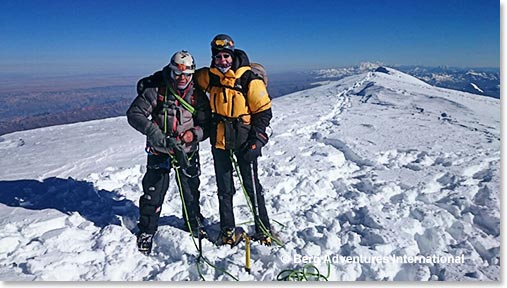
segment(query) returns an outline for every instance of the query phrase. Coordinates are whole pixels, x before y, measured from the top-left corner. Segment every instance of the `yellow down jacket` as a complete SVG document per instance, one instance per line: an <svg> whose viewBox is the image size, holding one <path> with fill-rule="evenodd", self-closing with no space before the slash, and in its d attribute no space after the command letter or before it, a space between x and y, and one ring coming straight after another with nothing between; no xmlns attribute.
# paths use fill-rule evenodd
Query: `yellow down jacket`
<svg viewBox="0 0 507 288"><path fill-rule="evenodd" d="M226 145L229 141L225 136L232 134L226 130L227 121L239 122L239 127L236 127L240 134L235 136L236 148L245 143L251 128L251 115L267 110L271 108L271 101L264 83L262 79L254 78L248 81L240 81L240 79L247 71L251 70L250 66L243 66L235 70L230 69L224 74L214 67L210 68L204 68L197 70L194 76L198 87L204 90L208 96L215 123L216 131L210 131L211 144L218 149L233 149L230 145ZM247 87L242 87L241 82L246 83Z"/></svg>

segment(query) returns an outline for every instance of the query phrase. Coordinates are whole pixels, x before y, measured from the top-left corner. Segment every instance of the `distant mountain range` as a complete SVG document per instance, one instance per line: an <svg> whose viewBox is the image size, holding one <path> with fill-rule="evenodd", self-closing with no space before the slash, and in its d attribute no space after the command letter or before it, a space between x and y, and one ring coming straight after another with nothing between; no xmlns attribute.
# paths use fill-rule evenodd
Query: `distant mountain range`
<svg viewBox="0 0 507 288"><path fill-rule="evenodd" d="M438 67L410 66L392 66L395 68L426 82L434 86L472 93L500 99L500 73L498 68L475 68L471 69L442 66ZM324 69L317 70L310 72L318 79L324 79L337 80L352 75L369 71L373 71L383 65L376 63L361 63L361 65L349 67Z"/></svg>
<svg viewBox="0 0 507 288"><path fill-rule="evenodd" d="M69 89L67 88L56 91L33 91L36 87L26 91L6 92L0 93L0 135L16 131L26 130L55 125L80 122L91 120L100 119L124 115L135 96L135 84L127 86L114 86L87 88Z"/></svg>
<svg viewBox="0 0 507 288"><path fill-rule="evenodd" d="M16 131L25 130L54 125L86 121L124 115L130 104L135 97L135 85L138 77L123 77L110 75L106 77L83 76L79 78L58 78L31 80L17 86L14 80L3 77L9 81L0 82L0 135ZM397 66L396 69L416 77L432 85L496 98L500 98L500 78L499 69L472 69L441 67ZM355 66L338 68L333 68L299 72L269 73L268 91L273 99L284 95L318 86L353 75L376 70L383 65L378 63L365 62Z"/></svg>

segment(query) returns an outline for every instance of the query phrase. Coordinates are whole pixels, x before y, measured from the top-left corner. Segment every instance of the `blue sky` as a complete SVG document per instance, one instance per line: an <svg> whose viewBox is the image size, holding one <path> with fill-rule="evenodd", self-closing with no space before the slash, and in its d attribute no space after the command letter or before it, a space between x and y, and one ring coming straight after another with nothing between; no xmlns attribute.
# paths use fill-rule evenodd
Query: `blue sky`
<svg viewBox="0 0 507 288"><path fill-rule="evenodd" d="M174 51L187 49L195 56L198 66L209 64L210 54L209 43L215 34L224 33L231 35L238 48L244 49L253 61L261 62L271 71L278 71L355 65L363 61L378 61L392 65L396 64L437 66L442 65L466 67L500 67L500 2L492 0L428 0L280 1L116 1L2 0L0 6L0 72L53 73L149 73L165 65Z"/></svg>

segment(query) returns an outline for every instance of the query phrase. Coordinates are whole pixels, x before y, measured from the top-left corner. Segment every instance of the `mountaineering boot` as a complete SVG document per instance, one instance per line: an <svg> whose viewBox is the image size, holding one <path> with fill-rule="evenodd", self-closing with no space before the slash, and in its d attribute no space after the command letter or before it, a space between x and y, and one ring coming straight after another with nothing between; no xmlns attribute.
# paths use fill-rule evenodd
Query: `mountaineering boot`
<svg viewBox="0 0 507 288"><path fill-rule="evenodd" d="M199 216L198 216L200 224L201 223L203 223L205 219L205 218L199 211Z"/></svg>
<svg viewBox="0 0 507 288"><path fill-rule="evenodd" d="M196 238L207 239L208 237L208 235L206 231L201 227L197 228L193 228L192 231L192 236Z"/></svg>
<svg viewBox="0 0 507 288"><path fill-rule="evenodd" d="M271 246L272 244L272 238L269 236L262 234L263 233L259 233L253 236L252 235L252 240L257 241L259 241L260 244L267 246Z"/></svg>
<svg viewBox="0 0 507 288"><path fill-rule="evenodd" d="M231 247L232 248L237 245L244 239L243 235L244 231L241 227L238 227L234 228L228 228L222 231L221 236L221 240L220 245L230 245Z"/></svg>
<svg viewBox="0 0 507 288"><path fill-rule="evenodd" d="M256 233L250 238L254 241L258 241L261 244L267 246L271 246L273 241L273 237L275 239L279 239L278 233L277 232L270 229L268 229L266 233L264 233L256 229Z"/></svg>
<svg viewBox="0 0 507 288"><path fill-rule="evenodd" d="M152 248L153 236L155 235L142 232L143 233L139 232L141 233L137 234L137 242L138 250L145 255L149 255L151 252Z"/></svg>
<svg viewBox="0 0 507 288"><path fill-rule="evenodd" d="M222 242L221 240L222 245L230 244L231 246L235 241L235 236L234 229L230 228L225 230L221 232Z"/></svg>
<svg viewBox="0 0 507 288"><path fill-rule="evenodd" d="M202 225L198 224L191 225L191 232L189 229L187 224L185 224L182 228L182 230L187 232L191 233L192 236L196 238L207 239L208 237L208 235L206 231L203 227Z"/></svg>

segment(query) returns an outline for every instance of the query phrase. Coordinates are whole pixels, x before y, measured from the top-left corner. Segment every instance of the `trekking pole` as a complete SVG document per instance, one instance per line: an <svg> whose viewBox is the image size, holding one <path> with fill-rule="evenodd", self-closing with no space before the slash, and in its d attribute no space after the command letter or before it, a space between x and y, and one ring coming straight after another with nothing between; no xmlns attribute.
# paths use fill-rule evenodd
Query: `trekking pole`
<svg viewBox="0 0 507 288"><path fill-rule="evenodd" d="M254 216L255 224L258 226L256 227L260 227L259 223L257 222L260 222L259 216L258 205L257 193L255 177L254 166L254 161L250 162L251 176L252 181L253 185L254 204Z"/></svg>
<svg viewBox="0 0 507 288"><path fill-rule="evenodd" d="M245 239L246 252L245 253L245 262L246 260L245 266L245 270L249 273L247 274L251 274L251 270L250 255L250 238L246 232L242 233L244 234L243 236Z"/></svg>
<svg viewBox="0 0 507 288"><path fill-rule="evenodd" d="M202 235L200 230L202 229L202 225L201 220L200 221L198 217L197 220L197 228L198 226L197 233L197 239L199 242L199 259L202 258ZM191 229L190 231L192 231Z"/></svg>
<svg viewBox="0 0 507 288"><path fill-rule="evenodd" d="M182 185L178 167L176 161L172 161L172 166L175 171L178 188L183 207L185 221L188 228L191 234L191 238L193 243L199 254L197 258L196 264L198 273L201 280L205 281L206 280L203 276L200 265L202 260L211 267L218 271L223 273L227 275L238 282L240 280L224 269L222 269L213 264L203 255L202 250L202 236L198 232L198 244L194 239L189 219L189 215L184 198ZM201 223L199 221L199 227L201 227Z"/></svg>
<svg viewBox="0 0 507 288"><path fill-rule="evenodd" d="M199 258L203 257L202 256L202 236L200 235L198 236L199 252Z"/></svg>
<svg viewBox="0 0 507 288"><path fill-rule="evenodd" d="M281 242L278 238L273 236L270 231L266 228L262 222L263 221L255 221L256 211L258 211L258 207L257 206L254 210L253 204L254 205L251 200L249 194L246 190L237 161L234 158L232 150L230 150L230 156L231 162L232 162L238 176L241 186L243 192L247 202L248 206L253 214L254 214L254 221L256 224L259 223L261 232L266 236L270 237L275 243L281 247L285 246L283 242ZM256 195L256 187L254 184L254 195L255 197ZM254 197L255 202L258 198ZM253 164L249 167L253 168ZM254 175L252 175L253 177L251 178L255 179Z"/></svg>

